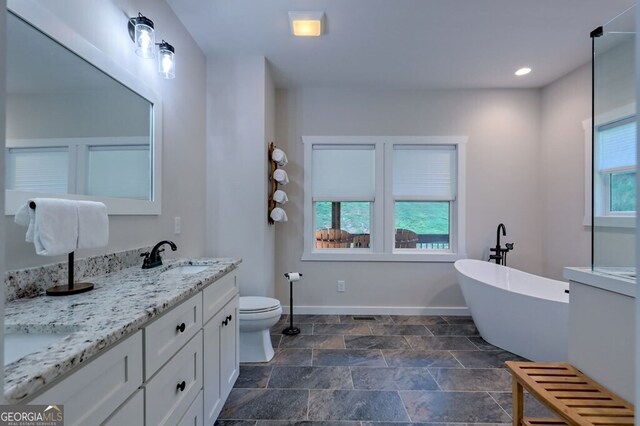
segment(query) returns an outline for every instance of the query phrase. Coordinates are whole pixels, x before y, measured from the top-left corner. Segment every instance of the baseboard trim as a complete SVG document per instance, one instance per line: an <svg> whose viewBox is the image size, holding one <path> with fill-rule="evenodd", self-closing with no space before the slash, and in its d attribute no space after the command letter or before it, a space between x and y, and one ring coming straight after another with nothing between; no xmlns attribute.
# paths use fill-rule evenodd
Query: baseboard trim
<svg viewBox="0 0 640 426"><path fill-rule="evenodd" d="M356 306L302 306L294 305L294 313L299 314L306 314L327 315L331 314L350 315L352 314L357 315L435 315L458 316L469 316L471 311L466 307L378 307ZM283 314L289 314L289 306L282 305Z"/></svg>

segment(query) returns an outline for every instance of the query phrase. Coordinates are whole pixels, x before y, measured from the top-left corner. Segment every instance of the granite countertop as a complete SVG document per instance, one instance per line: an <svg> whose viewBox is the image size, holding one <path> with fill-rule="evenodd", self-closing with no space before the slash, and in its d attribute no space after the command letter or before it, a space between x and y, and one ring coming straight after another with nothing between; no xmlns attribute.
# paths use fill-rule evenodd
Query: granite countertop
<svg viewBox="0 0 640 426"><path fill-rule="evenodd" d="M19 403L38 392L48 384L139 329L165 311L185 300L239 265L242 259L236 258L219 259L178 259L165 261L165 265L156 268L144 270L138 266L82 280L95 283L95 290L77 295L56 297L46 296L10 301L5 306L5 333L46 333L71 332L71 334L54 343L5 366L5 378L4 391L7 404ZM187 264L210 265L206 270L193 274L183 274L168 272L173 268Z"/></svg>

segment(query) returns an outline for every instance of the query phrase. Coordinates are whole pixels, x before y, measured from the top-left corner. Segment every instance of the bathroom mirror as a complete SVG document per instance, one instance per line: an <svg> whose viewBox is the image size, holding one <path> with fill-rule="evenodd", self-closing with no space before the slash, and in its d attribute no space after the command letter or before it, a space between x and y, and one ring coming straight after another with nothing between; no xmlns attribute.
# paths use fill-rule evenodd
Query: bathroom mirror
<svg viewBox="0 0 640 426"><path fill-rule="evenodd" d="M10 1L7 17L7 82L5 172L5 215L14 214L27 199L40 196L104 201L110 214L160 214L160 133L161 105L152 91L71 29L63 24L43 8L17 1Z"/></svg>

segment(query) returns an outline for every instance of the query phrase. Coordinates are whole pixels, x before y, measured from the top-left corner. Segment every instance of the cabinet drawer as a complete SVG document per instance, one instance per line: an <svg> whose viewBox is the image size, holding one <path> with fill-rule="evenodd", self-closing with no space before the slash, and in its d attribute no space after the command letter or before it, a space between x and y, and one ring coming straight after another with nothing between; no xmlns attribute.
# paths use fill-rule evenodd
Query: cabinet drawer
<svg viewBox="0 0 640 426"><path fill-rule="evenodd" d="M128 401L112 416L102 425L106 426L138 426L144 424L144 395L142 390L140 390L135 393L133 397Z"/></svg>
<svg viewBox="0 0 640 426"><path fill-rule="evenodd" d="M117 408L132 395L142 383L142 332L139 331L98 357L79 370L31 401L30 404L64 404L65 425L89 425L101 423Z"/></svg>
<svg viewBox="0 0 640 426"><path fill-rule="evenodd" d="M203 391L200 392L178 424L180 426L203 426Z"/></svg>
<svg viewBox="0 0 640 426"><path fill-rule="evenodd" d="M199 292L197 294L170 311L163 315L144 329L145 345L145 379L149 380L161 366L165 363L188 341L193 337L202 326L201 307L202 300Z"/></svg>
<svg viewBox="0 0 640 426"><path fill-rule="evenodd" d="M236 271L232 271L207 287L203 291L203 323L207 322L234 296L238 293L238 289L236 275Z"/></svg>
<svg viewBox="0 0 640 426"><path fill-rule="evenodd" d="M186 344L147 384L145 390L145 402L146 424L151 426L168 425L175 425L184 415L202 388L202 332L198 332L195 337Z"/></svg>

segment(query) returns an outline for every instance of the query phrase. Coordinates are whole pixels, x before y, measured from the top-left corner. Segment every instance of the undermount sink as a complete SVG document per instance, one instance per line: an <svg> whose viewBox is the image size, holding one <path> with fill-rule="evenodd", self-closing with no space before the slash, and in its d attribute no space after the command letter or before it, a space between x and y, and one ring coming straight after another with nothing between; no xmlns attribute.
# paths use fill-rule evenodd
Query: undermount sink
<svg viewBox="0 0 640 426"><path fill-rule="evenodd" d="M210 267L210 265L181 265L183 266L178 266L170 269L166 271L166 273L183 274L183 275L194 274L201 272Z"/></svg>
<svg viewBox="0 0 640 426"><path fill-rule="evenodd" d="M5 333L4 338L4 365L8 365L27 355L53 344L73 333L73 331L60 331L56 330L51 332L37 332L33 333L15 332L10 331Z"/></svg>

